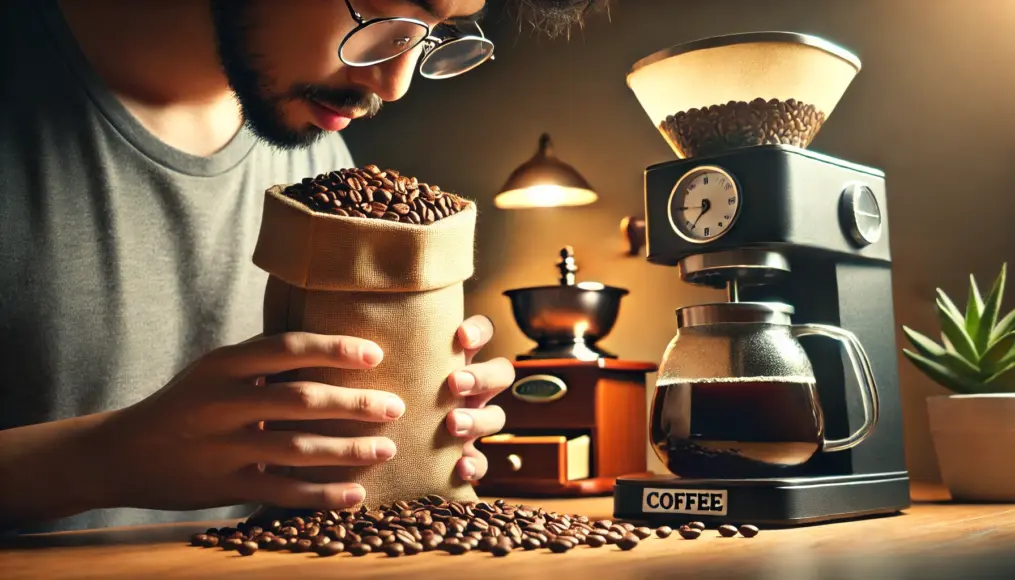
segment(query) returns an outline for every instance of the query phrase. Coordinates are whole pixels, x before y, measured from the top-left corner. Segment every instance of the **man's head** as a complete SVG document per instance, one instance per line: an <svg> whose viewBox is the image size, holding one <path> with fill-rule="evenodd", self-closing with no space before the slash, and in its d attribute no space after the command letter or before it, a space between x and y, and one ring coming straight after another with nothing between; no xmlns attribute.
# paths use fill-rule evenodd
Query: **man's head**
<svg viewBox="0 0 1015 580"><path fill-rule="evenodd" d="M211 0L214 29L223 70L238 100L248 127L260 138L277 147L288 149L309 146L330 130L341 130L355 117L375 115L383 102L398 100L406 93L422 55L434 45L416 36L419 31L447 40L469 36L482 38L482 30L476 25L485 11L485 0L301 0L281 2L277 0ZM513 0L528 21L553 35L582 18L589 9L608 0ZM346 46L369 53L387 56L400 52L390 47L412 45L411 49L378 64L368 64L371 60L350 58L350 49L339 55L339 48L353 30L369 20L397 18L356 33ZM474 56L493 46L478 39L471 47Z"/></svg>

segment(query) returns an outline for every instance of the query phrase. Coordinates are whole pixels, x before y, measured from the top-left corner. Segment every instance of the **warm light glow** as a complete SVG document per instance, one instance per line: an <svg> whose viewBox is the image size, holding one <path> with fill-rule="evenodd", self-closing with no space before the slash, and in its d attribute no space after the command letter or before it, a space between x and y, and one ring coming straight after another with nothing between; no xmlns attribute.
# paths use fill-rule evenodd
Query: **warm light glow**
<svg viewBox="0 0 1015 580"><path fill-rule="evenodd" d="M588 329L589 325L587 321L582 321L574 324L574 336L578 339L583 338Z"/></svg>
<svg viewBox="0 0 1015 580"><path fill-rule="evenodd" d="M543 207L578 206L590 204L597 200L597 194L591 190L547 184L512 190L503 192L497 195L494 201L496 207L503 209L513 209Z"/></svg>

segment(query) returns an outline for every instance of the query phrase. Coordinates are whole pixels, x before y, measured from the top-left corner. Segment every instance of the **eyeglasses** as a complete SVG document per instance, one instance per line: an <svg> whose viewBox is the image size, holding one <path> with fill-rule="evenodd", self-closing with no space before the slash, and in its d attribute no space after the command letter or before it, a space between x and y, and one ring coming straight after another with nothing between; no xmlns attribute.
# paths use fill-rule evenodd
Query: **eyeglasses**
<svg viewBox="0 0 1015 580"><path fill-rule="evenodd" d="M351 6L350 0L345 0L346 4L357 26L345 36L339 48L339 58L348 66L361 67L372 66L395 58L423 44L423 53L419 65L420 75L430 79L445 79L467 72L493 57L494 45L490 40L486 39L479 25L475 24L480 35L460 35L449 38L433 37L431 28L420 20L402 17L389 17L366 20Z"/></svg>

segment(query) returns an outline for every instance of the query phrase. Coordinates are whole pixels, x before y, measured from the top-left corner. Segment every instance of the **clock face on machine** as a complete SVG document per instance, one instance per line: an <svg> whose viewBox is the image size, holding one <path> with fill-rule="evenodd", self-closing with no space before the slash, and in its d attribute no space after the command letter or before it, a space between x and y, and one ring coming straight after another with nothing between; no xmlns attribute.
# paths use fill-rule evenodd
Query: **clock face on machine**
<svg viewBox="0 0 1015 580"><path fill-rule="evenodd" d="M721 168L710 166L703 166L691 170L678 180L671 192L668 206L669 220L675 232L687 241L694 243L706 243L717 239L728 231L738 216L741 201L740 192L733 178Z"/></svg>

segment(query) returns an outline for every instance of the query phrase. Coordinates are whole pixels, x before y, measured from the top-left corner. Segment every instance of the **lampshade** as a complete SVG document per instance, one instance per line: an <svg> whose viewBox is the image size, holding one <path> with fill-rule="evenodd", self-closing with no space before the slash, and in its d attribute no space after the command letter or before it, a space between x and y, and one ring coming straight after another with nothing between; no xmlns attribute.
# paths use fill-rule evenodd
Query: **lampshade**
<svg viewBox="0 0 1015 580"><path fill-rule="evenodd" d="M516 169L509 177L494 201L496 207L503 209L515 209L541 207L578 206L590 204L596 201L598 197L583 177L571 166L561 161L555 156L549 134L544 133L540 138L538 151L534 156Z"/></svg>

